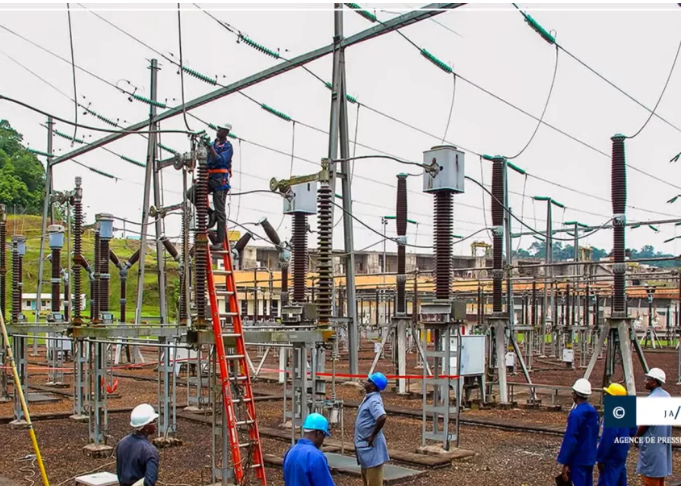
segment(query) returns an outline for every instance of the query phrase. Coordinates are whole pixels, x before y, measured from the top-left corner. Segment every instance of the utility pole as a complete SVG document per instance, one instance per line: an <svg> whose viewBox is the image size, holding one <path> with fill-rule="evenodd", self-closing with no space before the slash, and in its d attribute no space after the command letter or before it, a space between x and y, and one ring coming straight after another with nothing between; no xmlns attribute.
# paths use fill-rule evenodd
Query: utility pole
<svg viewBox="0 0 682 486"><path fill-rule="evenodd" d="M45 240L47 232L48 218L51 207L52 185L52 157L48 155L46 163L45 197L44 201L42 225L40 239L40 252L39 261L38 280L36 296L36 305L35 324L39 323L42 304L41 294L42 290L45 253ZM47 124L47 153L51 156L53 148L53 130L54 122L52 117L48 117ZM37 334L34 333L32 353L33 356L37 355Z"/></svg>
<svg viewBox="0 0 682 486"><path fill-rule="evenodd" d="M144 291L144 281L145 259L147 240L147 229L149 217L151 185L156 178L154 172L154 162L156 151L157 133L149 133L148 140L147 160L143 201L142 206L142 215L140 256L138 272L138 286L137 291L135 324L139 326L141 319L142 302ZM150 66L151 74L150 107L149 126L150 132L156 132L158 124L154 120L156 113L156 108L155 104L157 92L157 81L158 61L152 58ZM162 292L160 279L159 284L159 309L165 309L165 290ZM161 258L158 263L160 268L162 260ZM163 317L164 311L160 311Z"/></svg>
<svg viewBox="0 0 682 486"><path fill-rule="evenodd" d="M335 2L334 24L335 28L333 62L333 85L330 124L329 159L336 159L340 148L341 159L347 159L350 155L347 105L346 100L345 49L341 45L343 38L343 4ZM337 177L341 178L344 231L344 254L347 291L348 341L350 374L358 374L358 351L357 320L355 304L356 295L355 280L355 269L353 243L353 229L350 173L348 161L338 163L338 174L336 170L336 164L333 163L332 194L335 194L335 181Z"/></svg>

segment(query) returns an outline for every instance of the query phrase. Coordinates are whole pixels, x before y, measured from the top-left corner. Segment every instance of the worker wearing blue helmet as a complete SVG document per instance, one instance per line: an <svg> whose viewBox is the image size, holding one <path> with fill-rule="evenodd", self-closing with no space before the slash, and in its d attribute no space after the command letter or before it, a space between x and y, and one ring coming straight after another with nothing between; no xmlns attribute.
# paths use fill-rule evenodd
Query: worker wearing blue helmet
<svg viewBox="0 0 682 486"><path fill-rule="evenodd" d="M326 456L320 450L325 438L330 436L327 418L317 413L313 413L307 416L303 424L303 437L284 454L283 469L285 486L335 486L330 473Z"/></svg>
<svg viewBox="0 0 682 486"><path fill-rule="evenodd" d="M370 374L364 386L366 395L358 410L354 434L354 442L357 460L360 466L364 486L383 486L383 464L389 461L386 439L382 431L387 418L380 392L386 388L388 380L381 372Z"/></svg>

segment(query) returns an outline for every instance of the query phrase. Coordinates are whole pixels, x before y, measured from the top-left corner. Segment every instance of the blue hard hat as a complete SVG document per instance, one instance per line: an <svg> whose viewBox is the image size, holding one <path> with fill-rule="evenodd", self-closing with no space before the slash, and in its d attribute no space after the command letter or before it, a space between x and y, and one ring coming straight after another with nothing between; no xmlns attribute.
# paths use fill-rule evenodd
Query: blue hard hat
<svg viewBox="0 0 682 486"><path fill-rule="evenodd" d="M379 391L382 391L387 387L388 381L384 374L380 372L376 372L368 376L368 379L377 387Z"/></svg>
<svg viewBox="0 0 682 486"><path fill-rule="evenodd" d="M327 419L322 415L318 413L310 413L306 418L303 424L303 430L318 430L323 432L327 437L332 436L329 432Z"/></svg>

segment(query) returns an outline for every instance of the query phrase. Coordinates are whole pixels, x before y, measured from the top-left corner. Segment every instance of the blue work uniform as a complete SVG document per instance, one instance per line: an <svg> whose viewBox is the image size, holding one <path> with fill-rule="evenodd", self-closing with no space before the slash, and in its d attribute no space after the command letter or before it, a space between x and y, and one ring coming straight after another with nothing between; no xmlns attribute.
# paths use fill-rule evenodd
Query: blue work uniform
<svg viewBox="0 0 682 486"><path fill-rule="evenodd" d="M330 473L326 456L308 439L302 438L284 454L283 468L284 480L285 486L335 486Z"/></svg>
<svg viewBox="0 0 682 486"><path fill-rule="evenodd" d="M144 486L155 486L158 478L159 451L147 440L146 436L140 433L133 433L125 437L117 444L115 452L116 456L116 472L120 486L130 486L144 477Z"/></svg>
<svg viewBox="0 0 682 486"><path fill-rule="evenodd" d="M386 414L381 397L379 392L373 392L366 395L358 410L355 424L354 437L354 443L357 461L361 467L367 469L379 466L389 461L389 457L386 440L383 431L379 431L371 446L368 444L367 439L371 436L378 419L382 416Z"/></svg>
<svg viewBox="0 0 682 486"><path fill-rule="evenodd" d="M208 153L207 164L209 172L209 191L226 191L230 189L229 178L229 170L232 165L233 147L229 139L223 143L216 139L212 145L218 157L214 157L209 149Z"/></svg>
<svg viewBox="0 0 682 486"><path fill-rule="evenodd" d="M641 438L639 456L636 471L640 475L652 478L662 478L672 475L672 427L668 425L657 425L655 426L649 426L647 430ZM659 386L651 392L648 398L670 397L669 393Z"/></svg>
<svg viewBox="0 0 682 486"><path fill-rule="evenodd" d="M569 467L570 476L574 486L593 486L593 470L596 460L599 429L599 417L597 412L591 404L584 402L577 405L569 414L567 422L567 427L557 459L558 463Z"/></svg>
<svg viewBox="0 0 682 486"><path fill-rule="evenodd" d="M627 486L627 475L626 462L630 447L630 439L636 434L637 428L631 428L623 427L619 428L611 427L604 427L602 422L602 432L597 451L596 463L604 465L599 477L597 486Z"/></svg>

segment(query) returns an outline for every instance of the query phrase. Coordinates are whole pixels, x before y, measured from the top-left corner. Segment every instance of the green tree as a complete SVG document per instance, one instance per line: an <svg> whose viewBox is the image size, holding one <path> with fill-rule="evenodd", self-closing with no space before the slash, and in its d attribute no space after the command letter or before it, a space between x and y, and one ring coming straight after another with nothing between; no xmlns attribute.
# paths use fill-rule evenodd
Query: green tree
<svg viewBox="0 0 682 486"><path fill-rule="evenodd" d="M45 169L35 156L28 151L21 143L23 139L22 135L12 128L8 120L0 120L0 203L4 203L10 211L15 207L28 214L37 214L41 212L45 188Z"/></svg>

